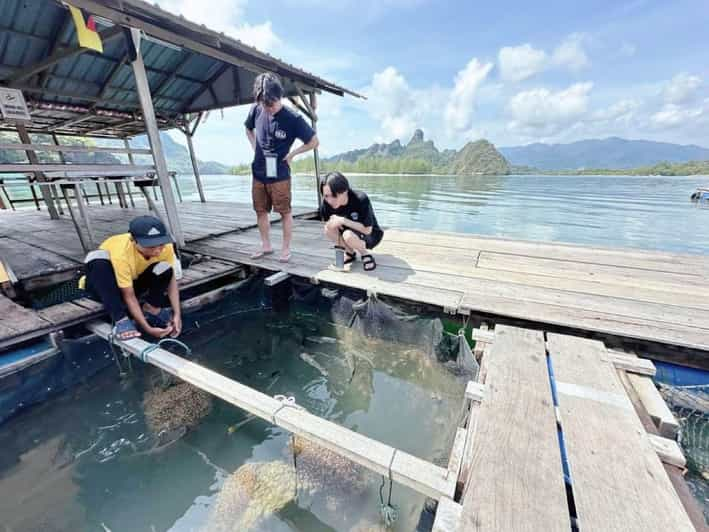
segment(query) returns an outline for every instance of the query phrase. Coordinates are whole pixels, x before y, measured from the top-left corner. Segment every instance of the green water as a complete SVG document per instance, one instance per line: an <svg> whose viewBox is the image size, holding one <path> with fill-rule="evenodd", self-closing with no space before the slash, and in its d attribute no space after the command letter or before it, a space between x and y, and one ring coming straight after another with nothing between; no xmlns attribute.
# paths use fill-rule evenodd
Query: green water
<svg viewBox="0 0 709 532"><path fill-rule="evenodd" d="M0 491L0 513L8 530L126 530L218 530L225 517L217 512L218 505L235 500L226 488L231 476L245 464L278 462L278 467L289 471L293 464L289 433L258 419L246 422L246 413L215 398L209 414L196 420L196 426L170 445L154 449L167 441L156 437L147 418L146 391L154 388L160 372L135 361L133 373L120 380L113 365L86 384L61 395L57 400L32 408L0 426ZM293 396L297 403L313 413L432 462L446 465L467 378L454 372L428 352L406 344L367 337L335 319L328 306L296 304L284 313L258 308L259 299L238 296L188 320L190 331L182 338L192 346L198 362L265 393ZM330 473L284 497L278 482L247 502L250 509L268 506L262 499L281 498L279 509L241 521L238 512L227 516L234 524L228 529L245 529L276 531L379 530L380 477L364 471L358 478L356 490ZM391 499L400 511L394 530L415 530L426 498L396 484ZM171 407L177 420L185 410L185 403ZM298 458L301 468L317 468L312 462Z"/></svg>

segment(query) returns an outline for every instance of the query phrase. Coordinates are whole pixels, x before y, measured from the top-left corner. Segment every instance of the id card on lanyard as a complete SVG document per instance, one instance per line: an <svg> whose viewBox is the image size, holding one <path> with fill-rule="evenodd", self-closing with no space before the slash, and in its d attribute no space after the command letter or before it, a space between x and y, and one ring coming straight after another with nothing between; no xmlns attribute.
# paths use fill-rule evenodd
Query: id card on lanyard
<svg viewBox="0 0 709 532"><path fill-rule="evenodd" d="M265 156L266 164L266 177L269 178L274 179L278 177L277 166L277 156L267 155Z"/></svg>

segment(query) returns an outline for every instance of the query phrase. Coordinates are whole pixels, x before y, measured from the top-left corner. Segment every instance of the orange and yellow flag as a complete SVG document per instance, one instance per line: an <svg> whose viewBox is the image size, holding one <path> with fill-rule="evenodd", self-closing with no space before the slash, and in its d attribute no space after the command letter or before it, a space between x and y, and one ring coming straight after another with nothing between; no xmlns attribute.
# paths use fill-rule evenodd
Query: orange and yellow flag
<svg viewBox="0 0 709 532"><path fill-rule="evenodd" d="M73 19L77 34L79 45L84 48L88 48L103 53L103 48L101 39L96 29L94 17L90 14L85 18L82 9L66 4L70 11Z"/></svg>

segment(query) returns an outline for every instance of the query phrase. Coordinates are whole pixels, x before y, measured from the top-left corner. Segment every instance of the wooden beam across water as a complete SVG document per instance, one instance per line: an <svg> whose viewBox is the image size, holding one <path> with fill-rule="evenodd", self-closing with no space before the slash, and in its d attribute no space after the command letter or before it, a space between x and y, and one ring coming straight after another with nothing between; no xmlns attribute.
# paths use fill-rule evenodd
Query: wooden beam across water
<svg viewBox="0 0 709 532"><path fill-rule="evenodd" d="M376 473L391 479L429 497L437 499L453 496L457 478L448 474L448 470L312 414L301 408L292 406L176 355L141 339L137 338L121 342L114 339L115 344L131 355L136 356L185 381L271 423L314 442ZM112 329L108 323L96 321L87 324L88 329L102 338L109 340Z"/></svg>

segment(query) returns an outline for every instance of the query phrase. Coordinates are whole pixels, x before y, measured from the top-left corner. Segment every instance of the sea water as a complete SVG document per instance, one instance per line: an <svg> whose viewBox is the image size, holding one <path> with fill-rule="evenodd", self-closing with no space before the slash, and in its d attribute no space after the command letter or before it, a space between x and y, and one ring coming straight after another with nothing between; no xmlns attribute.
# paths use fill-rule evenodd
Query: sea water
<svg viewBox="0 0 709 532"><path fill-rule="evenodd" d="M123 359L124 377L114 365L87 382L45 403L29 409L0 426L0 515L7 530L77 531L82 530L139 531L166 530L363 531L382 530L379 508L390 500L388 480L330 456L305 452L294 458L291 434L220 400L212 398L206 410L194 395L169 407L173 424L166 433L158 434L151 403L166 384L159 370L133 359L132 372ZM181 338L192 347L194 361L269 395L284 394L313 414L445 467L462 406L466 378L437 360L436 356L419 347L365 336L337 320L320 305L294 304L276 313L262 299L239 294L185 320L189 329ZM399 510L393 530L410 531L426 521L425 497L394 483L390 502ZM189 419L189 429L180 431L181 419ZM300 467L298 477L288 476Z"/></svg>

